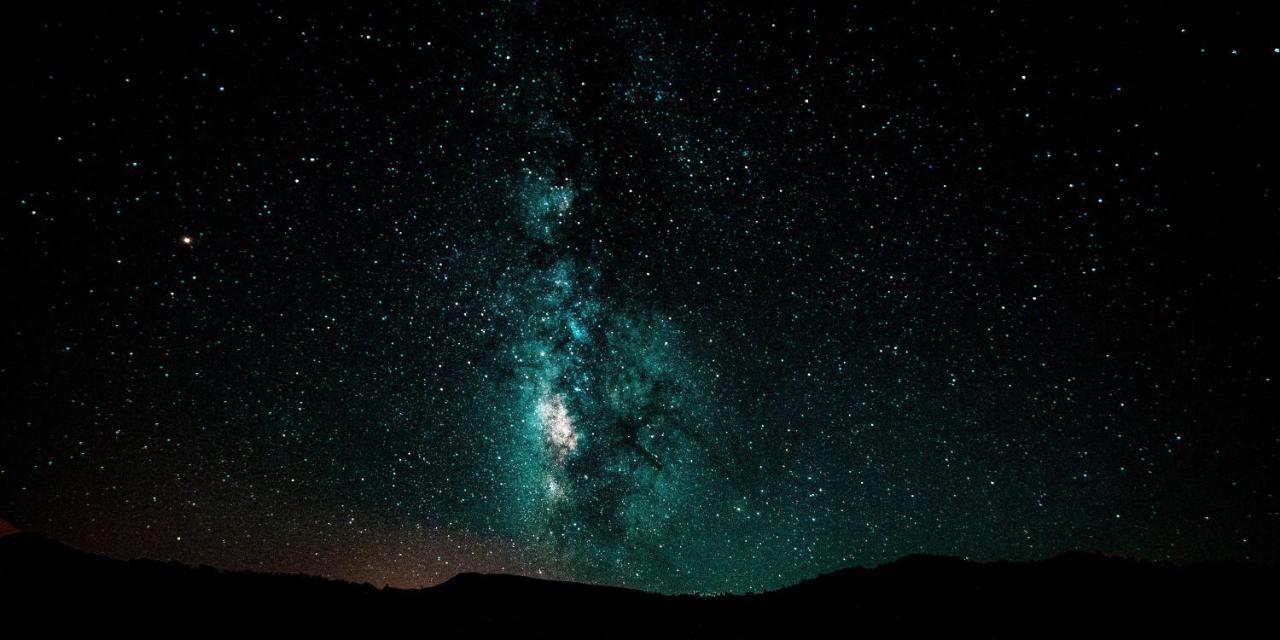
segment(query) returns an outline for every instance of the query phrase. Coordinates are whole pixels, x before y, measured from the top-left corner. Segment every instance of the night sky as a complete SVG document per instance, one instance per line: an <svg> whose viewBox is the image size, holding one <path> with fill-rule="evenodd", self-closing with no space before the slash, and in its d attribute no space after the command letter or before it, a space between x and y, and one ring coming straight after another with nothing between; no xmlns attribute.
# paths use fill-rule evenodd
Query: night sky
<svg viewBox="0 0 1280 640"><path fill-rule="evenodd" d="M426 7L263 3L225 9L188 3L11 15L6 30L2 348L0 360L0 517L90 551L241 569L301 572L403 587L436 584L461 571L510 572L674 592L767 590L850 565L875 566L915 552L1029 561L1080 548L1161 560L1280 559L1279 385L1280 215L1277 205L1280 32L1270 18L1228 8L1008 3L972 9L899 3L791 8L725 3L595 5L546 1Z"/></svg>

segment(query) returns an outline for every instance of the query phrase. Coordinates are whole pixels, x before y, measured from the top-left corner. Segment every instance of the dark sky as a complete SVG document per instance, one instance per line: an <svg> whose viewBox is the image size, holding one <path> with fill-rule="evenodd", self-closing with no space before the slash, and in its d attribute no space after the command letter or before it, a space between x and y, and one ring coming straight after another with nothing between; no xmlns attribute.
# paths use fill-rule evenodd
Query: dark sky
<svg viewBox="0 0 1280 640"><path fill-rule="evenodd" d="M1279 559L1277 305L1280 300L1277 133L1280 32L1268 18L1213 3L1193 12L1170 5L1008 3L973 9L900 3L792 8L722 4L457 3L434 7L264 3L234 8L174 4L15 15L6 29L5 214L0 230L4 294L0 375L0 517L95 552L417 586L463 571L505 571L672 591L762 590L849 565L877 565L914 552L1024 561L1082 548L1162 560Z"/></svg>

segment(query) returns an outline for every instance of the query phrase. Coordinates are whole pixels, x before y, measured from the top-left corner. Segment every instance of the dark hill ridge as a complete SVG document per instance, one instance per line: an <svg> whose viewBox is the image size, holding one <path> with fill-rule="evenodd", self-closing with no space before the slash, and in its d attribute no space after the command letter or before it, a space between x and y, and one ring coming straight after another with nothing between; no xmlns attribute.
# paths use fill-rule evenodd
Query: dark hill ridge
<svg viewBox="0 0 1280 640"><path fill-rule="evenodd" d="M1097 636L1162 633L1228 633L1247 629L1274 630L1280 569L1246 563L1208 563L1174 566L1096 554L1073 553L1037 562L976 563L949 557L914 555L874 569L848 568L764 594L713 596L669 596L627 589L516 576L463 573L435 587L413 590L374 587L308 576L228 571L146 560L117 560L82 552L35 534L15 533L0 539L0 606L20 617L54 610L79 613L63 621L90 620L131 628L166 628L195 619L225 625L232 617L310 625L349 622L373 615L377 621L428 622L430 629L448 634L523 634L538 637L861 637L868 633L945 633L964 636L1015 637L1084 633Z"/></svg>

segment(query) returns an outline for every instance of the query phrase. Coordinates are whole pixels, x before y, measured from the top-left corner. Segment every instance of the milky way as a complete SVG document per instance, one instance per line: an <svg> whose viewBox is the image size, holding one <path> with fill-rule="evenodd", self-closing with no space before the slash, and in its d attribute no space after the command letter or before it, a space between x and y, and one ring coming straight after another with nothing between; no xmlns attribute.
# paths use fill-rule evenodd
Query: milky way
<svg viewBox="0 0 1280 640"><path fill-rule="evenodd" d="M94 552L414 586L438 583L461 571L503 571L675 592L773 589L846 566L874 566L914 552L1024 561L1082 548L1165 560L1278 559L1277 331L1276 81L1280 50L1272 22L1239 10L995 4L986 7L544 2L277 6L267 2L242 7L34 8L12 18L5 79L13 139L5 145L7 208L0 235L5 282L0 388L0 517Z"/></svg>
<svg viewBox="0 0 1280 640"><path fill-rule="evenodd" d="M691 576L706 581L725 568L701 542L710 527L720 527L716 536L730 536L729 522L706 523L701 508L732 495L730 462L713 451L732 439L730 424L713 420L709 408L692 396L711 387L711 369L695 366L679 349L686 335L672 320L621 295L600 290L599 272L609 268L608 260L592 253L586 237L570 232L590 204L577 193L591 184L558 177L552 169L524 167L513 181L512 202L523 232L514 234L503 254L513 256L490 313L516 326L496 363L497 395L511 398L515 407L508 441L500 449L510 475L506 479L509 523L516 536L573 565L575 575L589 580L683 585ZM574 151L568 135L552 141Z"/></svg>

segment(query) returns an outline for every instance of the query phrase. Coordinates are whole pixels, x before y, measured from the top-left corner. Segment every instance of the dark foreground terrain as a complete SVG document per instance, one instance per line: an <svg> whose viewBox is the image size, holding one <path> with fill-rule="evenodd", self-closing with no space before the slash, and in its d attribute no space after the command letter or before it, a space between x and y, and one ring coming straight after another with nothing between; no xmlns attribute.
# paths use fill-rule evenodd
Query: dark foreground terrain
<svg viewBox="0 0 1280 640"><path fill-rule="evenodd" d="M258 631L284 629L400 628L422 637L618 638L631 637L894 637L932 635L972 637L1144 637L1161 636L1275 637L1279 569L1235 562L1171 566L1093 554L1070 554L1034 563L978 563L938 556L911 556L875 569L847 569L769 593L715 597L667 596L624 589L502 575L462 574L438 586L417 590L385 589L306 576L234 572L146 560L123 561L81 552L30 532L0 537L0 629L82 627L180 633L205 631L213 627Z"/></svg>

